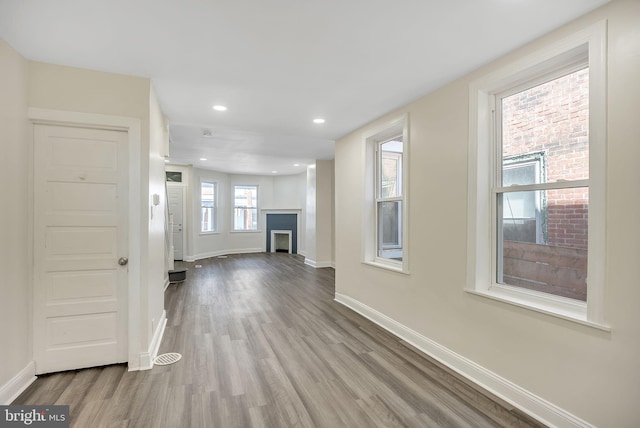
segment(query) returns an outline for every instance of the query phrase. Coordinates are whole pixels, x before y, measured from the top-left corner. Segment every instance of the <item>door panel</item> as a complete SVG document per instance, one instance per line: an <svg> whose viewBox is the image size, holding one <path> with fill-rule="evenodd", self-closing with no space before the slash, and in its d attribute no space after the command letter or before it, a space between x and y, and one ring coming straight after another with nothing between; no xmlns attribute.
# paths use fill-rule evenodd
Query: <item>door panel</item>
<svg viewBox="0 0 640 428"><path fill-rule="evenodd" d="M126 312L127 268L118 264L118 258L127 256L127 137L125 132L56 126L36 125L34 147L34 257L35 267L34 290L34 350L37 373L42 373L123 362L127 361L127 319Z"/></svg>
<svg viewBox="0 0 640 428"><path fill-rule="evenodd" d="M184 231L183 214L183 187L172 186L167 188L168 197L169 211L173 216L173 234L174 256L174 260L183 260L183 235Z"/></svg>

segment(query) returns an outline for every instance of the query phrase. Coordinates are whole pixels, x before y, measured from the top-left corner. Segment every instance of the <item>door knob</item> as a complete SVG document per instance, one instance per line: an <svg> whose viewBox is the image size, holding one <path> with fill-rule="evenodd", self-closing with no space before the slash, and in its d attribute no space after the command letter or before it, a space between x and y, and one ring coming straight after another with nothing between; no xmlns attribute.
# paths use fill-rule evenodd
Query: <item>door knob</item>
<svg viewBox="0 0 640 428"><path fill-rule="evenodd" d="M124 266L128 264L128 258L126 257L120 257L118 261L119 265Z"/></svg>

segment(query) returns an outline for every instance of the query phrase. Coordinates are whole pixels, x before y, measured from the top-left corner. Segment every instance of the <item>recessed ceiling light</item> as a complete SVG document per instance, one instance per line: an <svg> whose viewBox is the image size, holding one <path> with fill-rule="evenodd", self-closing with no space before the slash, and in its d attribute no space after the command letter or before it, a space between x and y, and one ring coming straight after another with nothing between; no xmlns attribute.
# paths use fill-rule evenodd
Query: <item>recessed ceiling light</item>
<svg viewBox="0 0 640 428"><path fill-rule="evenodd" d="M299 165L301 164L296 163L292 165L295 167L301 166Z"/></svg>
<svg viewBox="0 0 640 428"><path fill-rule="evenodd" d="M222 105L214 105L213 108L214 110L219 111L226 111L227 109L227 107Z"/></svg>
<svg viewBox="0 0 640 428"><path fill-rule="evenodd" d="M206 158L200 158L200 161L205 161L208 159Z"/></svg>
<svg viewBox="0 0 640 428"><path fill-rule="evenodd" d="M168 159L164 159L165 164L166 163L170 162L170 160Z"/></svg>
<svg viewBox="0 0 640 428"><path fill-rule="evenodd" d="M321 118L320 118L313 119L313 122L317 124L321 124L325 123L325 119Z"/></svg>
<svg viewBox="0 0 640 428"><path fill-rule="evenodd" d="M275 174L278 172L274 170L275 171L270 171L274 174Z"/></svg>

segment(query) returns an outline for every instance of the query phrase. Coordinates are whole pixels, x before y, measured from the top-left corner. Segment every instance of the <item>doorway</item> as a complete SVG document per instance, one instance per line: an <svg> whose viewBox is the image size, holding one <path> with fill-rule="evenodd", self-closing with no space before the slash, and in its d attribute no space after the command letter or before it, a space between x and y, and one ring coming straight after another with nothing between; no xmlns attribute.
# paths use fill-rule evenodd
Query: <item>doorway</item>
<svg viewBox="0 0 640 428"><path fill-rule="evenodd" d="M184 188L177 186L168 186L167 189L169 212L173 215L173 231L174 260L178 260L182 261L184 257L184 246L183 242L184 234L184 216L183 212L184 208L183 200L184 196Z"/></svg>

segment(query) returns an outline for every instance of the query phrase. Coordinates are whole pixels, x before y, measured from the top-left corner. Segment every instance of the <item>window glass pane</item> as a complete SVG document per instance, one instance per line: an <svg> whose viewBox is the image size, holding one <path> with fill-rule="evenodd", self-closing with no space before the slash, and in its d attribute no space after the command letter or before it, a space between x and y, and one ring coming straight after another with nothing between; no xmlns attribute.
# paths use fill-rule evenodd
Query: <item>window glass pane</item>
<svg viewBox="0 0 640 428"><path fill-rule="evenodd" d="M235 207L257 207L257 186L234 186L235 196Z"/></svg>
<svg viewBox="0 0 640 428"><path fill-rule="evenodd" d="M516 160L520 157L526 157L532 153L544 153L546 158L544 170L540 175L540 182L555 182L559 180L576 180L589 178L589 150L588 146L589 114L589 72L586 68L501 99L502 121L502 159L510 158ZM514 184L522 184L517 177L507 171L508 163L505 162L503 169L503 186Z"/></svg>
<svg viewBox="0 0 640 428"><path fill-rule="evenodd" d="M215 211L214 211L213 207L202 207L202 220L201 231L206 232L210 232L215 231L215 220L214 215Z"/></svg>
<svg viewBox="0 0 640 428"><path fill-rule="evenodd" d="M169 182L182 182L182 172L166 171L166 181Z"/></svg>
<svg viewBox="0 0 640 428"><path fill-rule="evenodd" d="M402 260L402 201L394 201L392 202L378 202L378 217L379 221L378 244L378 256L385 258L397 260Z"/></svg>
<svg viewBox="0 0 640 428"><path fill-rule="evenodd" d="M257 208L240 208L236 207L234 210L234 230L257 230Z"/></svg>
<svg viewBox="0 0 640 428"><path fill-rule="evenodd" d="M536 172L536 165L532 163L525 163L527 164L505 165L503 171L503 186L508 186L516 184L519 185L525 185L539 183Z"/></svg>
<svg viewBox="0 0 640 428"><path fill-rule="evenodd" d="M402 179L403 157L403 147L402 136L399 136L380 145L380 185L379 194L381 198L397 197L402 196Z"/></svg>
<svg viewBox="0 0 640 428"><path fill-rule="evenodd" d="M214 215L215 211L215 183L201 182L201 232L208 232L215 231L215 219Z"/></svg>
<svg viewBox="0 0 640 428"><path fill-rule="evenodd" d="M499 259L497 277L499 283L541 291L560 296L586 301L588 209L588 188L558 189L543 191L514 192L498 194L498 212L503 214L498 219L498 251ZM536 204L545 208L529 210L531 206ZM507 205L520 207L512 210L506 208Z"/></svg>

